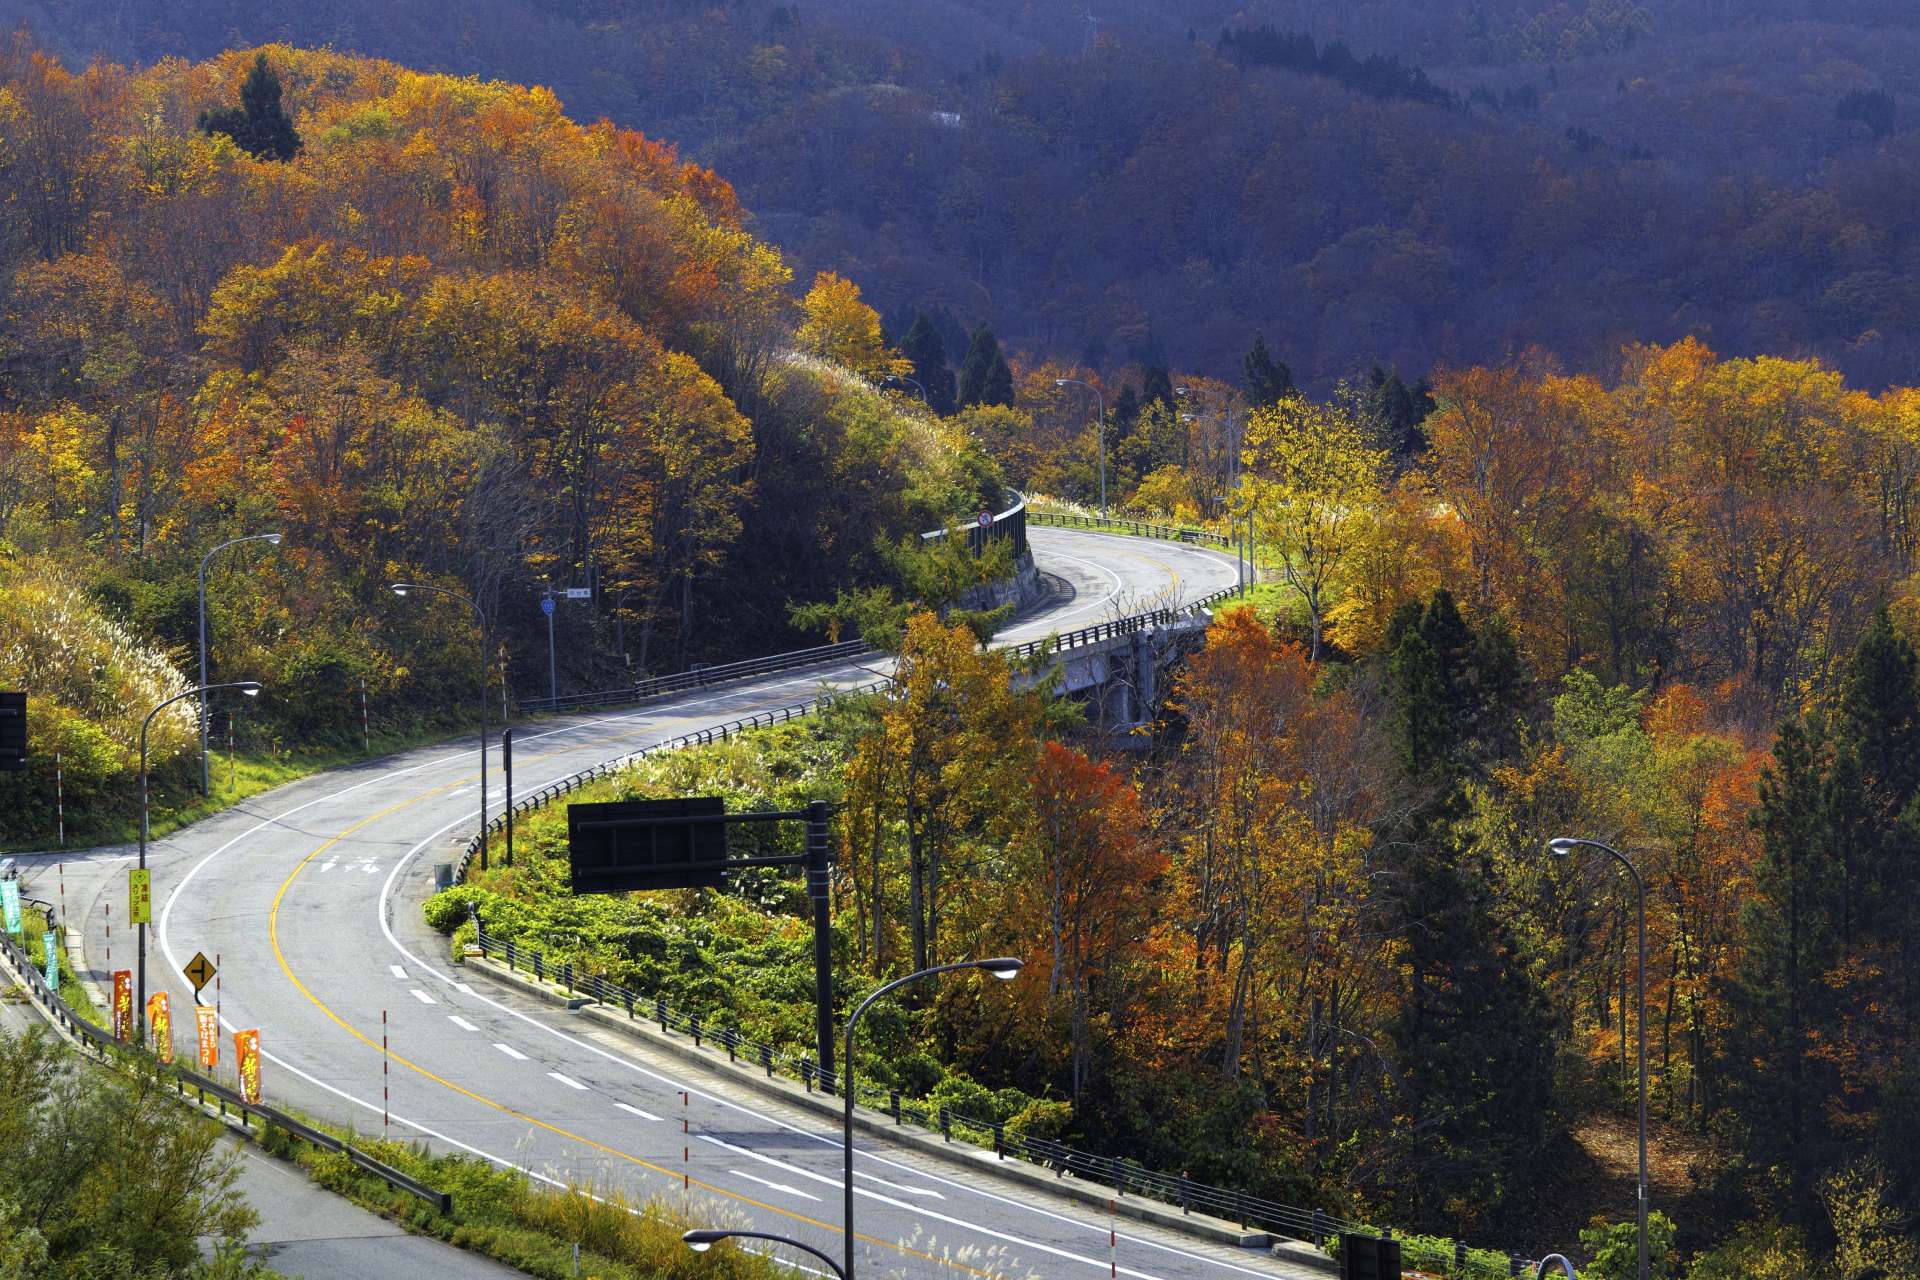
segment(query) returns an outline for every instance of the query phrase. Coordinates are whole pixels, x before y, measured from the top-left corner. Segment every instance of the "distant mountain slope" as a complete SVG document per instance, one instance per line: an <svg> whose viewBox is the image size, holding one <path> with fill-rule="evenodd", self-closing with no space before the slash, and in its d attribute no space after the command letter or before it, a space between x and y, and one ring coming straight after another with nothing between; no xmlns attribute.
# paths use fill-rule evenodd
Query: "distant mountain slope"
<svg viewBox="0 0 1920 1280"><path fill-rule="evenodd" d="M1019 350L1107 364L1146 359L1228 374L1257 329L1307 378L1323 384L1382 358L1419 371L1437 362L1485 361L1535 342L1580 365L1606 364L1620 341L1701 333L1727 351L1817 351L1869 384L1910 365L1920 305L1905 282L1920 242L1908 102L1920 94L1920 16L1897 0L1477 0L1433 4L1401 0L824 0L713 5L672 0L460 0L442 5L346 0L275 6L224 0L97 4L65 0L0 0L0 21L24 20L67 57L204 55L229 44L284 39L372 53L442 70L550 84L576 116L602 115L673 140L736 184L757 225L802 265L851 273L890 314L938 304L966 323L985 318ZM1466 106L1376 100L1323 77L1234 65L1214 52L1222 27L1265 24L1408 60ZM1846 94L1884 91L1895 98L1891 133L1836 114Z"/></svg>

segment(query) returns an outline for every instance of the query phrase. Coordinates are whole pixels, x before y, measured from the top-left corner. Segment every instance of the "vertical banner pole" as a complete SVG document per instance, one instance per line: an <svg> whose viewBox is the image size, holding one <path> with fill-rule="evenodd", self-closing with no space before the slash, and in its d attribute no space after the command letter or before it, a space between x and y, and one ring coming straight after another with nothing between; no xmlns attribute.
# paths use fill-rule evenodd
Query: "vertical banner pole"
<svg viewBox="0 0 1920 1280"><path fill-rule="evenodd" d="M64 796L63 763L61 753L55 753L56 791L56 814L59 846L64 849Z"/></svg>
<svg viewBox="0 0 1920 1280"><path fill-rule="evenodd" d="M363 750L365 754L370 755L370 733L368 711L368 700L366 679L363 675L359 680L362 727L363 731Z"/></svg>

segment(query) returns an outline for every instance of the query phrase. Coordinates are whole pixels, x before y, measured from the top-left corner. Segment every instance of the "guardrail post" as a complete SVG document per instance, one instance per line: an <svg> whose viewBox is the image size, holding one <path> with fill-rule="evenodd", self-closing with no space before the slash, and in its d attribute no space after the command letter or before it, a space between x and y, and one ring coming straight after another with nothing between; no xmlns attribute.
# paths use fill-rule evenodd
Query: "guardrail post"
<svg viewBox="0 0 1920 1280"><path fill-rule="evenodd" d="M1179 1179L1179 1201L1183 1215L1190 1215L1191 1208L1190 1195L1190 1180L1184 1172Z"/></svg>
<svg viewBox="0 0 1920 1280"><path fill-rule="evenodd" d="M619 989L628 1019L633 1021L635 1014L635 1005L633 993L629 990L623 987Z"/></svg>
<svg viewBox="0 0 1920 1280"><path fill-rule="evenodd" d="M536 950L533 955L533 970L536 980L544 982L545 978L544 969L544 957L542 952Z"/></svg>
<svg viewBox="0 0 1920 1280"><path fill-rule="evenodd" d="M693 1042L696 1047L700 1046L702 1032L700 1018L696 1015L689 1015L689 1025Z"/></svg>
<svg viewBox="0 0 1920 1280"><path fill-rule="evenodd" d="M508 940L505 945L505 951L511 972L517 972L517 946L512 940Z"/></svg>
<svg viewBox="0 0 1920 1280"><path fill-rule="evenodd" d="M1003 1124L995 1121L992 1128L995 1155L999 1159L1005 1159Z"/></svg>
<svg viewBox="0 0 1920 1280"><path fill-rule="evenodd" d="M769 1046L764 1045L760 1047L760 1062L768 1078L772 1080L774 1073L772 1050Z"/></svg>
<svg viewBox="0 0 1920 1280"><path fill-rule="evenodd" d="M738 1036L738 1032L731 1028L723 1028L720 1036L727 1051L730 1063L737 1062L735 1047Z"/></svg>
<svg viewBox="0 0 1920 1280"><path fill-rule="evenodd" d="M1123 1164L1116 1158L1109 1158L1108 1163L1109 1180L1115 1188L1116 1195L1123 1198L1125 1194L1125 1172Z"/></svg>
<svg viewBox="0 0 1920 1280"><path fill-rule="evenodd" d="M573 966L571 962L567 962L562 965L563 978L567 991L570 996L573 994Z"/></svg>
<svg viewBox="0 0 1920 1280"><path fill-rule="evenodd" d="M1523 1260L1516 1255L1509 1255L1509 1277L1517 1277L1521 1275L1524 1267Z"/></svg>
<svg viewBox="0 0 1920 1280"><path fill-rule="evenodd" d="M813 1090L814 1065L811 1060L803 1057L799 1064L802 1080L810 1094Z"/></svg>
<svg viewBox="0 0 1920 1280"><path fill-rule="evenodd" d="M1454 1250L1454 1267L1458 1270L1464 1270L1467 1263L1467 1248L1463 1241L1456 1240Z"/></svg>
<svg viewBox="0 0 1920 1280"><path fill-rule="evenodd" d="M951 1112L947 1106L943 1105L939 1108L938 1117L939 1126L944 1141L950 1143L952 1139L951 1124Z"/></svg>
<svg viewBox="0 0 1920 1280"><path fill-rule="evenodd" d="M1310 1230L1313 1244L1317 1247L1322 1247L1328 1233L1325 1228L1325 1217L1322 1210L1316 1208L1313 1210Z"/></svg>
<svg viewBox="0 0 1920 1280"><path fill-rule="evenodd" d="M655 1018L658 1022L663 1033L669 1031L667 1005L664 996L655 996Z"/></svg>
<svg viewBox="0 0 1920 1280"><path fill-rule="evenodd" d="M899 1090L890 1088L889 1093L890 1108L892 1116L897 1126L901 1123L901 1096Z"/></svg>

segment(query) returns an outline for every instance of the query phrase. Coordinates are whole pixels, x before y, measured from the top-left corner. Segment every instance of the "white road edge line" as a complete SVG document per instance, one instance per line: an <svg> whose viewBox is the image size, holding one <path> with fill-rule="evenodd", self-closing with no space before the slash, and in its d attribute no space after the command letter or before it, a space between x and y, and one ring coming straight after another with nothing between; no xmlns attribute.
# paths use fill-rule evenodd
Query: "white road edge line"
<svg viewBox="0 0 1920 1280"><path fill-rule="evenodd" d="M460 751L400 770L387 772L334 792L314 798L272 816L239 833L201 859L176 884L165 900L157 933L161 949L176 972L183 970L167 934L172 912L194 877L237 844L301 811L379 783L463 760L467 752ZM1099 1234L1107 1229L936 1175L929 1175L872 1152L865 1152L866 1159L937 1181L961 1191ZM434 841L470 819L464 817L442 827L399 859L382 885L376 913L383 933L400 954L417 964L423 963L393 935L386 918L386 906L400 871ZM675 1088L684 1087L657 1072L571 1036L532 1017L476 993L473 997L553 1036ZM423 1134L550 1185L561 1186L559 1180L487 1152L397 1114L392 1118ZM1129 1242L1239 1274L1270 1279L1272 1273L1255 1270L1140 1237L1125 1236ZM294 1075L369 1112L383 1109L316 1077L274 1053L263 1049L261 1056ZM529 743L656 714L666 707L652 707L565 726L526 739ZM688 1090L713 1103L828 1145L836 1145L830 1139L701 1090ZM926 1215L1018 1244L1026 1244L1100 1267L1108 1264L1043 1246L930 1212ZM835 668L826 668L802 678L756 687L763 692L799 684L820 684ZM748 690L744 688L710 698L674 705L677 711L729 700ZM918 1206L894 1201L909 1212L925 1212ZM1096 605L1089 605L1060 616L1072 616ZM229 1030L237 1029L237 1023L222 1018ZM525 1058L506 1046L499 1046L515 1056ZM1129 1275L1143 1275L1129 1270Z"/></svg>

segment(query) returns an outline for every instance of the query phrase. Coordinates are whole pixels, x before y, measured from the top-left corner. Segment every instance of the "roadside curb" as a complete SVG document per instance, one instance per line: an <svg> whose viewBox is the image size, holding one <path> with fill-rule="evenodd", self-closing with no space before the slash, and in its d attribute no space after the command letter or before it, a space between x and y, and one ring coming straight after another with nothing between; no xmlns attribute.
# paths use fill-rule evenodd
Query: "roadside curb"
<svg viewBox="0 0 1920 1280"><path fill-rule="evenodd" d="M855 1125L863 1131L956 1166L1113 1211L1122 1216L1241 1248L1269 1249L1277 1259L1327 1272L1337 1271L1337 1262L1305 1243L1275 1240L1268 1232L1248 1230L1238 1224L1131 1196L1066 1175L1055 1175L1019 1160L997 1158L991 1150L946 1141L939 1133L861 1107L855 1110ZM758 1093L840 1124L845 1119L839 1099L776 1077L768 1077L752 1064L730 1060L724 1052L660 1030L613 1007L578 996L486 957L469 955L461 962L467 970L551 1004L579 1012L586 1019L644 1045L703 1068Z"/></svg>

